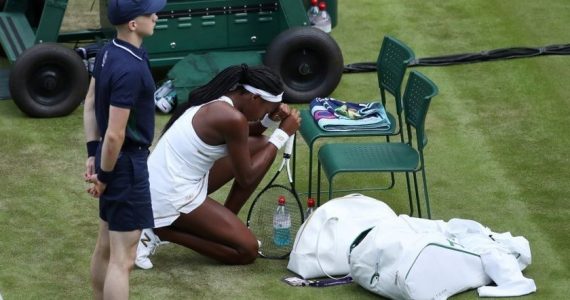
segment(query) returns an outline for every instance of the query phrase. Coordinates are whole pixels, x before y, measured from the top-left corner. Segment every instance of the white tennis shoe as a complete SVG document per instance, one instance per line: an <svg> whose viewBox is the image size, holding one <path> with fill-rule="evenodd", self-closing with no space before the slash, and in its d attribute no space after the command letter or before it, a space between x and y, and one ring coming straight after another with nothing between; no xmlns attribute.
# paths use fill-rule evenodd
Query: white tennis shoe
<svg viewBox="0 0 570 300"><path fill-rule="evenodd" d="M155 235L152 229L143 229L139 241L137 248L137 252L135 261L135 265L142 269L152 269L153 265L149 257L155 253L159 245L167 243L160 241L159 237Z"/></svg>

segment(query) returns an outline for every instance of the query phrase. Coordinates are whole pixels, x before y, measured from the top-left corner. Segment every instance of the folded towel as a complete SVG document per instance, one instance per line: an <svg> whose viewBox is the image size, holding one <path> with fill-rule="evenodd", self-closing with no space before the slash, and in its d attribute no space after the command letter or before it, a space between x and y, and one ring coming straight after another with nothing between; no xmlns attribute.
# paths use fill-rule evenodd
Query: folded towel
<svg viewBox="0 0 570 300"><path fill-rule="evenodd" d="M342 101L332 98L315 98L310 102L311 114L319 127L326 131L339 131L362 130L389 130L391 125L384 108L382 104L377 102L362 104Z"/></svg>

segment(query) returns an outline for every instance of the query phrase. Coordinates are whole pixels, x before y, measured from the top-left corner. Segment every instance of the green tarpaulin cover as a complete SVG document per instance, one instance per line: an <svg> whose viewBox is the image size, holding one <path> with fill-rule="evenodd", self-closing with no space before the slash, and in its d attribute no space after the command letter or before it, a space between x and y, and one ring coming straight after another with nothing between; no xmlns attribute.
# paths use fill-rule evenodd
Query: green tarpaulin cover
<svg viewBox="0 0 570 300"><path fill-rule="evenodd" d="M177 98L178 103L182 103L187 101L188 94L194 89L207 83L217 74L222 70L229 66L234 65L246 64L252 66L262 64L262 53L257 51L242 51L240 52L210 52L202 54L190 54L173 66L167 75L169 79L172 79L176 90Z"/></svg>

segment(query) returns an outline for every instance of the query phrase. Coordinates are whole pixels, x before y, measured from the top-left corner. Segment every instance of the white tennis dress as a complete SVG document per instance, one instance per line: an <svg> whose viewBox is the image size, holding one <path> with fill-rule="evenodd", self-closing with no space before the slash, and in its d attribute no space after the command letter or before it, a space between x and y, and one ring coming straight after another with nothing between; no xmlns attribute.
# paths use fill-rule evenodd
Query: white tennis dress
<svg viewBox="0 0 570 300"><path fill-rule="evenodd" d="M150 155L148 161L150 187L154 220L156 228L168 226L174 222L181 213L189 213L205 201L207 193L209 171L216 160L227 155L227 144L213 146L205 143L198 137L192 124L193 117L201 107L215 101L223 101L233 106L232 100L224 95L221 98L201 105L189 108L168 130L160 139L155 148Z"/></svg>

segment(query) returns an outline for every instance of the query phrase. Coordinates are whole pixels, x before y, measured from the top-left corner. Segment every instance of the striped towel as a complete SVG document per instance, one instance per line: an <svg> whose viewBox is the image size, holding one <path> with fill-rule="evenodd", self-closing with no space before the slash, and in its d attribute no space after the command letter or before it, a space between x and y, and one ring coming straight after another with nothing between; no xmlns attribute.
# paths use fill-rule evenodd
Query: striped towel
<svg viewBox="0 0 570 300"><path fill-rule="evenodd" d="M363 104L342 101L332 98L317 98L311 100L310 107L313 118L317 124L322 130L329 131L373 130L389 130L391 125L384 108L380 102L375 102Z"/></svg>

